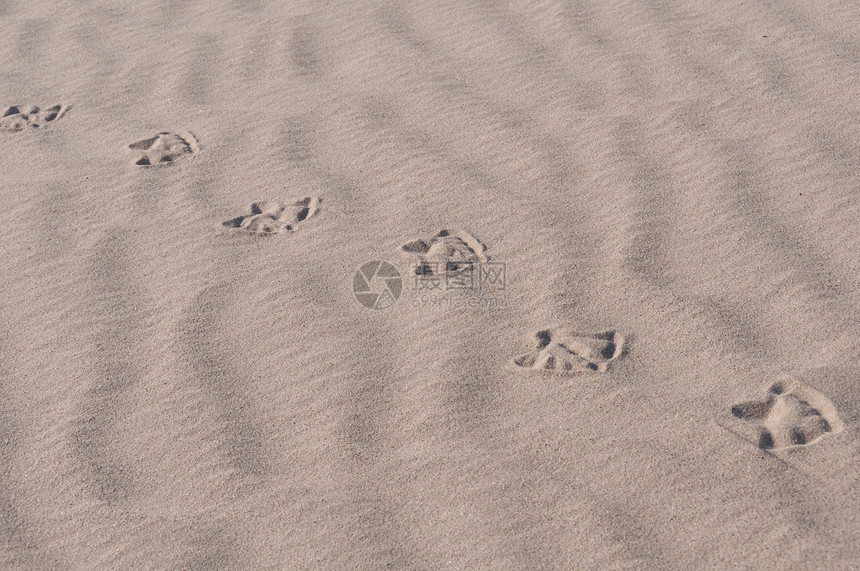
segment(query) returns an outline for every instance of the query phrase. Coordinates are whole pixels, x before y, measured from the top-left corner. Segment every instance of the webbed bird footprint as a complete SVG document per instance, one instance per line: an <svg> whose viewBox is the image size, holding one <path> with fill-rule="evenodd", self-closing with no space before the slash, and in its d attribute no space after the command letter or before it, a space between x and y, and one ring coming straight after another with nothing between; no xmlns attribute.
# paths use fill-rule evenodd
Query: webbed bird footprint
<svg viewBox="0 0 860 571"><path fill-rule="evenodd" d="M605 372L611 363L618 359L623 353L625 340L623 336L613 331L591 335L560 328L541 330L535 334L537 347L531 351L513 360L514 364L522 368L538 370L551 370L572 373L586 372L590 371Z"/></svg>
<svg viewBox="0 0 860 571"><path fill-rule="evenodd" d="M402 250L414 256L417 260L414 266L415 275L438 275L458 272L473 264L486 262L488 258L485 253L487 247L468 232L443 230L426 240L415 240L402 246Z"/></svg>
<svg viewBox="0 0 860 571"><path fill-rule="evenodd" d="M821 393L790 378L786 377L769 385L761 399L737 404L731 408L731 412L735 417L752 424L757 432L757 446L762 449L777 449L808 444L818 440L827 434L841 432L844 428L844 424L837 412L835 405Z"/></svg>
<svg viewBox="0 0 860 571"><path fill-rule="evenodd" d="M133 163L139 166L151 166L171 163L181 158L194 155L199 151L198 140L190 133L183 133L161 132L150 138L139 140L127 146L133 153L135 158Z"/></svg>
<svg viewBox="0 0 860 571"><path fill-rule="evenodd" d="M270 235L285 231L292 231L301 223L319 212L322 199L317 197L307 197L287 206L277 202L259 202L251 204L249 208L250 214L239 216L223 222L224 226L262 235Z"/></svg>
<svg viewBox="0 0 860 571"><path fill-rule="evenodd" d="M19 131L29 128L43 128L63 117L70 107L62 105L55 105L45 109L41 109L34 105L17 105L6 108L0 120L0 130Z"/></svg>

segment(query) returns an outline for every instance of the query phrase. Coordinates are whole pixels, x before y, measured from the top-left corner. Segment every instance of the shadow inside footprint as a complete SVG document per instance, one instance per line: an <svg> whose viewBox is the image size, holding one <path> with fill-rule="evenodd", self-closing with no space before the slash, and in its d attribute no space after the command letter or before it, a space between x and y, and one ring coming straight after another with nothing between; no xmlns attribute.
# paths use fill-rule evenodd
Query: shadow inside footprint
<svg viewBox="0 0 860 571"><path fill-rule="evenodd" d="M260 202L251 204L249 208L250 213L227 220L221 224L226 227L237 229L260 235L270 235L285 231L293 231L298 224L315 215L319 211L322 199L317 197L306 197L288 206L275 202Z"/></svg>
<svg viewBox="0 0 860 571"><path fill-rule="evenodd" d="M190 133L179 134L170 132L161 132L152 137L134 142L128 145L128 149L134 152L135 157L134 164L140 166L151 166L168 164L187 156L195 155L199 150L197 139Z"/></svg>
<svg viewBox="0 0 860 571"><path fill-rule="evenodd" d="M535 334L536 348L514 360L515 365L522 368L538 370L550 370L571 373L594 371L605 372L611 363L618 359L623 353L625 340L623 336L613 331L592 335L580 333L565 329L557 328L539 331Z"/></svg>
<svg viewBox="0 0 860 571"><path fill-rule="evenodd" d="M58 105L54 105L46 109L41 109L37 106L33 105L14 105L9 107L5 110L0 118L0 130L15 131L19 131L30 128L43 128L65 115L70 106Z"/></svg>
<svg viewBox="0 0 860 571"><path fill-rule="evenodd" d="M488 258L485 253L487 247L467 231L457 231L443 230L426 240L421 239L410 242L402 246L402 250L415 258L413 269L414 274L423 276L451 274L470 269L474 264L487 262Z"/></svg>
<svg viewBox="0 0 860 571"><path fill-rule="evenodd" d="M832 402L819 392L792 379L786 377L769 385L760 399L737 404L731 407L731 414L740 420L754 424L758 432L757 446L762 449L777 449L808 444L816 441L828 433L842 432L844 425Z"/></svg>

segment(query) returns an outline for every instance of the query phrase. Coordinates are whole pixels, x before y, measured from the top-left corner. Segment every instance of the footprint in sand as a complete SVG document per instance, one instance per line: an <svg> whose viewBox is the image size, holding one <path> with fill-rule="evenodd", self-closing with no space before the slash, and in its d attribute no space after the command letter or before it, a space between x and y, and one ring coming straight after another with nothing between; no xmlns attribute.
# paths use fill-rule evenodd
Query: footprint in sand
<svg viewBox="0 0 860 571"><path fill-rule="evenodd" d="M285 205L275 202L260 202L251 204L249 208L250 213L223 222L223 226L261 235L270 235L285 231L294 231L297 225L319 212L322 199L317 197L307 197L290 205Z"/></svg>
<svg viewBox="0 0 860 571"><path fill-rule="evenodd" d="M828 433L838 433L844 429L844 424L840 418L833 403L821 393L790 378L786 377L770 384L761 399L737 404L731 408L731 413L737 418L755 425L758 431L758 447L762 449L776 449L809 444L818 440Z"/></svg>
<svg viewBox="0 0 860 571"><path fill-rule="evenodd" d="M62 105L55 105L45 109L41 109L34 105L17 105L6 108L0 120L0 130L15 131L19 131L31 128L43 128L58 120L68 111L69 107Z"/></svg>
<svg viewBox="0 0 860 571"><path fill-rule="evenodd" d="M194 155L199 151L198 140L190 133L183 133L161 132L150 138L139 140L127 146L134 154L134 164L141 166L151 166L171 163L181 158Z"/></svg>
<svg viewBox="0 0 860 571"><path fill-rule="evenodd" d="M514 364L522 368L538 370L550 370L571 373L576 373L592 371L605 372L611 363L620 357L624 349L624 337L613 331L592 335L574 332L566 329L554 328L536 332L537 347L521 357L514 359Z"/></svg>
<svg viewBox="0 0 860 571"><path fill-rule="evenodd" d="M443 230L434 236L426 240L415 240L402 246L402 250L415 257L414 271L415 275L441 275L455 273L468 268L473 264L487 262L488 258L485 254L486 248L477 238L464 231L457 231Z"/></svg>

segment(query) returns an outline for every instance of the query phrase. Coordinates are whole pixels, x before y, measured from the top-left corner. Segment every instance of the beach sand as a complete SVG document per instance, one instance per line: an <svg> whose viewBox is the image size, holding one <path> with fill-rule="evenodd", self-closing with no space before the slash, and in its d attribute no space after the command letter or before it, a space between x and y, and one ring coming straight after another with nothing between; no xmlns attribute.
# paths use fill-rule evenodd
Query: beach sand
<svg viewBox="0 0 860 571"><path fill-rule="evenodd" d="M6 0L0 4L0 364L0 564L3 568L572 569L710 568L857 569L860 562L860 5L855 2L529 1L347 2Z"/></svg>

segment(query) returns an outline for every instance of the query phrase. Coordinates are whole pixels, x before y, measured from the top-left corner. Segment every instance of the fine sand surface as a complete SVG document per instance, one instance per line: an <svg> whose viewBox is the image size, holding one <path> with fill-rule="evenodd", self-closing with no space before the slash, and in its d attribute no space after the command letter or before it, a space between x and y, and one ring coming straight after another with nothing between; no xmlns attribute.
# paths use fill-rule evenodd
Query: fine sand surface
<svg viewBox="0 0 860 571"><path fill-rule="evenodd" d="M860 551L860 5L855 1L554 0L386 2L3 0L0 4L0 334L0 568L546 569L859 568Z"/></svg>

